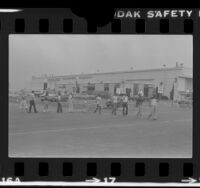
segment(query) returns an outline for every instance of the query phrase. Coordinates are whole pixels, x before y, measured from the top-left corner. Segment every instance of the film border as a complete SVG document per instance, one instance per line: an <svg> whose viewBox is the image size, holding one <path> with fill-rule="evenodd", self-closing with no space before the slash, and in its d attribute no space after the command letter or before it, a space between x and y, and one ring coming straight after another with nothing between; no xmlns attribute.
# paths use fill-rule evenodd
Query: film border
<svg viewBox="0 0 200 188"><path fill-rule="evenodd" d="M105 26L96 28L93 24L89 23L83 18L79 18L63 7L62 9L25 9L21 12L16 12L11 14L7 13L0 13L0 57L1 61L0 76L0 80L3 88L0 100L1 108L0 147L1 151L0 160L0 177L6 179L10 177L14 180L19 177L21 181L60 181L75 182L86 181L87 179L96 178L102 181L107 177L116 177L116 182L180 182L185 179L185 183L193 183L193 179L200 182L200 140L199 135L200 131L198 113L199 103L198 99L199 93L199 76L198 72L199 68L198 62L200 59L200 55L199 51L200 47L200 18L194 16L190 18L181 18L175 19L171 18L163 19L158 18L152 19L143 18L139 19L116 19ZM40 158L8 158L8 68L8 34L31 34L96 34L172 34L180 35L185 34L193 35L193 39L194 93L195 100L193 112L193 159L141 159L119 159L115 158L111 159L103 159L97 158L93 159L81 158L82 159L74 158ZM164 30L161 29L159 25L164 25Z"/></svg>

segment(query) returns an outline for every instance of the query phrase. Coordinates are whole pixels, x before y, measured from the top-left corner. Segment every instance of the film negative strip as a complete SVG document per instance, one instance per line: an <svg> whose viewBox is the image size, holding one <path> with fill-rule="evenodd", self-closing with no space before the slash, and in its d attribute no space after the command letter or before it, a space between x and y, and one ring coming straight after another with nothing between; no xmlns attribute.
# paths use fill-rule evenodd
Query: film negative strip
<svg viewBox="0 0 200 188"><path fill-rule="evenodd" d="M122 183L178 183L194 185L200 182L200 129L198 117L199 76L200 44L200 9L152 9L120 8L88 12L77 9L63 8L20 8L18 9L0 9L0 58L1 66L0 70L1 90L0 163L0 184L38 182L44 182L85 185L110 185Z"/></svg>

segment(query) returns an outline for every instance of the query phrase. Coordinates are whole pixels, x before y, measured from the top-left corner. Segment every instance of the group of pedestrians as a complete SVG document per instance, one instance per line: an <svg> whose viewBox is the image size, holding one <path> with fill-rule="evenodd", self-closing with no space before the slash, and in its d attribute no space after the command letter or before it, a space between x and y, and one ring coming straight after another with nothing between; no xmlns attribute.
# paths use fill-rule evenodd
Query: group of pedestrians
<svg viewBox="0 0 200 188"><path fill-rule="evenodd" d="M28 97L29 101L29 108L27 102L27 101L25 96L22 96L22 99L20 103L20 108L23 112L24 109L27 113L31 113L33 107L34 112L37 113L38 113L35 102L35 94L33 90L29 95Z"/></svg>
<svg viewBox="0 0 200 188"><path fill-rule="evenodd" d="M62 96L60 92L58 93L57 102L57 113L63 113L62 100ZM71 114L74 110L73 103L73 95L71 92L68 97L68 110Z"/></svg>
<svg viewBox="0 0 200 188"><path fill-rule="evenodd" d="M128 114L128 96L126 95L125 94L122 98L122 108L123 106L122 112L123 116L127 116ZM115 94L112 98L112 114L116 115L117 114L118 100L118 96L116 95ZM97 96L96 99L96 107L94 111L94 113L97 113L97 111L100 115L102 111L102 98L99 96Z"/></svg>
<svg viewBox="0 0 200 188"><path fill-rule="evenodd" d="M35 93L33 90L31 93L26 96L22 96L20 104L20 108L23 112L24 111L28 113L31 113L33 108L34 113L38 113L38 111L36 107L36 98ZM57 105L57 113L62 113L63 111L62 100L62 96L60 92L58 92L57 97L57 101L56 99ZM41 100L43 104L43 112L47 112L49 108L49 103L47 98L48 94L46 91L44 98L41 99ZM71 92L68 97L69 108L69 112L73 112L73 96ZM29 107L27 102L27 101L29 101Z"/></svg>
<svg viewBox="0 0 200 188"><path fill-rule="evenodd" d="M129 111L128 106L129 99L127 95L125 94L124 94L121 99L121 101L117 100L120 98L116 95L115 94L112 98L112 113L113 115L117 115L117 109L119 105L120 107L120 101L122 104L122 114L123 116L127 116ZM148 119L151 119L156 120L157 118L157 104L158 102L156 94L153 94L149 99L150 114L148 115ZM143 115L142 110L142 105L144 101L144 98L143 93L140 89L136 98L136 106L138 109L136 116L138 118L142 118Z"/></svg>
<svg viewBox="0 0 200 188"><path fill-rule="evenodd" d="M125 93L120 99L122 101L119 101L119 98L117 95L113 95L112 100L112 113L113 115L117 115L117 108L122 105L122 115L127 117L129 109L128 107L129 99L128 97ZM31 113L33 108L34 113L38 113L36 106L35 95L34 91L32 91L29 95L29 107L25 96L23 96L20 104L20 108L24 110L28 113ZM156 120L157 118L157 102L158 102L156 94L154 94L149 98L150 114L148 115L148 119L152 119ZM137 115L136 113L137 118L142 118L143 114L142 113L142 105L144 101L143 91L139 91L137 96L136 99L136 107L138 108ZM96 106L94 112L95 113L97 113L97 111L100 115L102 112L102 100L101 96L97 96L96 99ZM57 113L63 113L62 98L62 96L60 92L58 92L57 97ZM71 92L68 97L68 111L73 113L74 109L73 100L73 95ZM49 107L49 103L45 96L42 100L43 104L43 112L47 112ZM87 105L87 101L84 101L85 106Z"/></svg>

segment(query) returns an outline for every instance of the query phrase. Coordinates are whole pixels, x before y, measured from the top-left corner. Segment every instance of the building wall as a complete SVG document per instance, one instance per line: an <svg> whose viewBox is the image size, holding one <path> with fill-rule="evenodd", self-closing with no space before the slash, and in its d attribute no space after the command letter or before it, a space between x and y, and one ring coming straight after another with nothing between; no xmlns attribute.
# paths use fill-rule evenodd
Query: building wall
<svg viewBox="0 0 200 188"><path fill-rule="evenodd" d="M95 85L95 90L98 91L104 91L104 84L102 83L98 83L96 84Z"/></svg>
<svg viewBox="0 0 200 188"><path fill-rule="evenodd" d="M191 79L185 79L186 85L185 83L186 87L186 91L188 88L192 93L193 91L193 80Z"/></svg>
<svg viewBox="0 0 200 188"><path fill-rule="evenodd" d="M192 69L184 68L172 68L170 69L162 69L143 71L137 71L109 73L100 73L84 75L72 75L66 76L52 77L48 79L48 87L52 89L56 87L58 88L58 85L62 85L62 84L66 85L66 90L73 91L73 87L75 87L77 82L80 86L80 91L86 91L88 83L95 84L95 91L104 91L104 83L109 83L109 91L112 95L114 92L115 84L120 84L124 83L125 88L130 88L133 96L138 89L144 89L144 84L151 84L155 86L158 86L160 82L164 82L164 95L170 97L170 93L174 83L177 78L176 90L186 90L186 87L192 88L192 79L183 79L178 77L181 75L192 75ZM38 78L34 77L32 81L32 89L43 89L44 78Z"/></svg>
<svg viewBox="0 0 200 188"><path fill-rule="evenodd" d="M42 78L32 77L31 88L31 90L37 90L35 91L43 89L43 83L44 85L43 80L45 79Z"/></svg>
<svg viewBox="0 0 200 188"><path fill-rule="evenodd" d="M116 84L113 83L109 83L109 92L112 96L114 93L114 85Z"/></svg>

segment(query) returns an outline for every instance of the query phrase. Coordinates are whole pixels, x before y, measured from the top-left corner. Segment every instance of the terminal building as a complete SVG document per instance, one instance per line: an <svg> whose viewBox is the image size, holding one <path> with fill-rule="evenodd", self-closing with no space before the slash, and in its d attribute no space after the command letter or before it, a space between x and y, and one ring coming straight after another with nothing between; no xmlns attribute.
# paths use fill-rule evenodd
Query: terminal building
<svg viewBox="0 0 200 188"><path fill-rule="evenodd" d="M192 68L188 68L181 66L175 66L177 67L166 68L139 70L135 70L112 72L83 74L79 74L58 76L48 76L46 75L37 77L33 75L31 82L31 86L32 90L43 90L47 88L52 90L64 92L88 93L92 93L94 91L104 91L108 92L112 95L118 92L126 93L130 96L137 95L138 91L142 89L144 96L148 97L152 95L153 89L163 84L162 94L170 99L170 94L173 88L174 97L175 101L177 97L179 97L186 92L193 92L193 72Z"/></svg>

